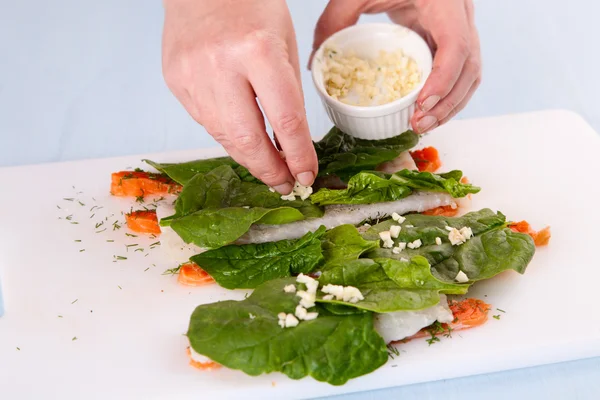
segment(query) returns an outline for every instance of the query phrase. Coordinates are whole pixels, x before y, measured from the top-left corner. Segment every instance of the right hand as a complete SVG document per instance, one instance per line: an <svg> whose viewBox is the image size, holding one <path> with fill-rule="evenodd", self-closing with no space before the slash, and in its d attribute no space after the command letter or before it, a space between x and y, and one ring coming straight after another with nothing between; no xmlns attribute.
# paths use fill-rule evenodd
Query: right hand
<svg viewBox="0 0 600 400"><path fill-rule="evenodd" d="M304 105L295 34L285 0L248 0L226 1L164 0L165 18L163 37L163 71L167 85L193 118L205 128L226 150L238 162L248 168L252 174L282 194L289 194L296 180L307 186L312 184L318 170L317 159L309 132ZM263 115L257 103L257 97L285 155L284 161L267 134Z"/></svg>

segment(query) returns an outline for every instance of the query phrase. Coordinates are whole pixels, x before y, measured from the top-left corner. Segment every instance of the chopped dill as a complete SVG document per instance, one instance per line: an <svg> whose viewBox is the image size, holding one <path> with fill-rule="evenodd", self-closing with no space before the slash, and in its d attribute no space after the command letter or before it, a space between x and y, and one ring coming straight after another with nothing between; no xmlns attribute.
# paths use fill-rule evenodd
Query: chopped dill
<svg viewBox="0 0 600 400"><path fill-rule="evenodd" d="M393 344L388 344L387 346L389 358L394 359L394 357L398 357L400 355L399 350L392 345Z"/></svg>
<svg viewBox="0 0 600 400"><path fill-rule="evenodd" d="M119 284L118 287L121 291L122 289L122 288Z"/></svg>
<svg viewBox="0 0 600 400"><path fill-rule="evenodd" d="M69 201L73 202L71 201L74 201L74 198L63 198L63 200Z"/></svg>
<svg viewBox="0 0 600 400"><path fill-rule="evenodd" d="M94 214L93 214L88 218L92 219L95 215L95 212Z"/></svg>
<svg viewBox="0 0 600 400"><path fill-rule="evenodd" d="M106 228L103 229L98 231L96 231L96 233L100 233L105 231L108 229Z"/></svg>
<svg viewBox="0 0 600 400"><path fill-rule="evenodd" d="M150 268L149 267L145 269L144 272L148 271Z"/></svg>
<svg viewBox="0 0 600 400"><path fill-rule="evenodd" d="M127 260L127 257L114 255L113 258L114 256L115 261L120 260Z"/></svg>
<svg viewBox="0 0 600 400"><path fill-rule="evenodd" d="M158 242L155 242L151 244L150 245L150 249L152 249L152 248L160 245L160 241L156 241Z"/></svg>
<svg viewBox="0 0 600 400"><path fill-rule="evenodd" d="M79 299L75 299L71 304L73 304L77 302L78 300Z"/></svg>
<svg viewBox="0 0 600 400"><path fill-rule="evenodd" d="M79 222L73 221L72 220L71 224L79 224Z"/></svg>
<svg viewBox="0 0 600 400"><path fill-rule="evenodd" d="M498 315L493 315L493 318L497 320L500 320L500 316L501 317L498 313Z"/></svg>
<svg viewBox="0 0 600 400"><path fill-rule="evenodd" d="M112 225L113 227L113 231L121 228L121 224L120 226L117 219Z"/></svg>
<svg viewBox="0 0 600 400"><path fill-rule="evenodd" d="M97 229L104 224L104 221L102 221L100 222L95 224L95 228Z"/></svg>
<svg viewBox="0 0 600 400"><path fill-rule="evenodd" d="M71 219L72 221L73 214L66 216L65 219L70 221Z"/></svg>
<svg viewBox="0 0 600 400"><path fill-rule="evenodd" d="M165 270L162 275L174 275L178 273L181 267L181 265L180 265L175 268Z"/></svg>
<svg viewBox="0 0 600 400"><path fill-rule="evenodd" d="M80 249L79 252L85 252L85 249Z"/></svg>
<svg viewBox="0 0 600 400"><path fill-rule="evenodd" d="M496 308L496 310L502 312L502 313L506 313L506 311L498 308Z"/></svg>
<svg viewBox="0 0 600 400"><path fill-rule="evenodd" d="M85 204L78 200L78 202L81 206L85 206Z"/></svg>
<svg viewBox="0 0 600 400"><path fill-rule="evenodd" d="M128 233L125 233L126 236L133 237L139 237L137 235Z"/></svg>
<svg viewBox="0 0 600 400"><path fill-rule="evenodd" d="M105 241L107 242L114 242L114 240L110 239L108 240Z"/></svg>
<svg viewBox="0 0 600 400"><path fill-rule="evenodd" d="M79 240L74 240L74 242L79 242L83 241L81 240L77 239Z"/></svg>
<svg viewBox="0 0 600 400"><path fill-rule="evenodd" d="M72 339L72 341L76 341L77 339L77 338L75 335Z"/></svg>
<svg viewBox="0 0 600 400"><path fill-rule="evenodd" d="M136 198L136 202L140 203L144 203L144 197L142 194L141 196L137 196Z"/></svg>

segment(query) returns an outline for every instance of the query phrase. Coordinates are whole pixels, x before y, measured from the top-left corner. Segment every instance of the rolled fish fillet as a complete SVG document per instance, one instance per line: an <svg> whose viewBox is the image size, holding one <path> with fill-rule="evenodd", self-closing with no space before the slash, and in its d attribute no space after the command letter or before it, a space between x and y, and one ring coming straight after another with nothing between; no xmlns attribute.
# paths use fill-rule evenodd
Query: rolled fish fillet
<svg viewBox="0 0 600 400"><path fill-rule="evenodd" d="M422 310L414 311L401 311L379 314L375 314L374 321L374 326L377 332L382 336L386 343L402 340L415 334L421 330L437 321L441 323L449 323L453 321L454 317L447 300L445 294L440 294L440 302L436 305Z"/></svg>
<svg viewBox="0 0 600 400"><path fill-rule="evenodd" d="M446 193L424 192L416 192L403 199L395 201L370 204L344 205L336 205L326 206L324 215L319 218L314 218L281 225L262 225L258 224L251 227L249 231L238 240L238 244L260 243L299 238L309 232L314 232L323 224L328 230L344 224L359 225L362 221L388 217L395 212L401 215L411 212L421 212L442 206L456 206L456 200Z"/></svg>
<svg viewBox="0 0 600 400"><path fill-rule="evenodd" d="M184 263L189 261L189 258L206 250L192 243L188 244L171 228L167 226L160 226L161 234L160 238L161 244L161 249L166 252L166 255L177 263ZM169 202L160 202L156 210L158 220L173 215L175 212L174 206Z"/></svg>

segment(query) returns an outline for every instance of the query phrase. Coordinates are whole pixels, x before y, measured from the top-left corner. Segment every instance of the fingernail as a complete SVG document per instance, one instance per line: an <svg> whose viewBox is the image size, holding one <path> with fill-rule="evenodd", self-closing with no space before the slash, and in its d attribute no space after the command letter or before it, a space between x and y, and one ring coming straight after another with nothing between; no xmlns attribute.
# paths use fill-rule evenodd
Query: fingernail
<svg viewBox="0 0 600 400"><path fill-rule="evenodd" d="M421 103L421 107L420 107L423 112L427 112L433 108L439 101L440 97L436 95L431 95L433 96L430 96L425 100Z"/></svg>
<svg viewBox="0 0 600 400"><path fill-rule="evenodd" d="M292 191L293 187L290 183L286 182L286 183L275 186L274 187L275 190L281 194L286 195L290 194Z"/></svg>
<svg viewBox="0 0 600 400"><path fill-rule="evenodd" d="M313 172L309 171L306 172L298 173L297 178L298 182L304 186L310 186L313 184L314 180L315 177Z"/></svg>
<svg viewBox="0 0 600 400"><path fill-rule="evenodd" d="M436 123L437 123L437 118L433 116L429 115L425 116L418 121L417 124L418 131L421 133L424 133Z"/></svg>

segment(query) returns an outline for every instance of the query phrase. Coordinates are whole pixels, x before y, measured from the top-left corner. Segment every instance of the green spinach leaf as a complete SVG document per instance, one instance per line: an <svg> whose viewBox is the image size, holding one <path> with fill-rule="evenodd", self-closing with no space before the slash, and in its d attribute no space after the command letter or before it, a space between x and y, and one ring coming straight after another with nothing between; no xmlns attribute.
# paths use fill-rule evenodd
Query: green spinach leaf
<svg viewBox="0 0 600 400"><path fill-rule="evenodd" d="M460 217L429 216L418 214L407 215L405 220L401 225L401 232L395 241L396 246L399 242L410 243L420 238L422 245L416 249L407 248L398 254L394 254L391 249L377 248L368 252L366 256L371 258L408 259L417 256L424 256L431 265L433 275L439 279L452 282L460 271L464 272L471 282L490 278L505 270L511 269L523 274L536 249L530 236L514 232L506 228L506 218L501 212L495 213L488 208L476 212L472 212ZM462 245L452 245L449 241L446 227L461 228L470 227L474 236ZM379 232L389 230L392 225L399 225L395 221L389 220L373 226L363 236L368 240L377 240ZM435 243L438 237L442 242L441 246Z"/></svg>
<svg viewBox="0 0 600 400"><path fill-rule="evenodd" d="M350 178L347 188L335 190L329 189L321 189L310 197L314 204L322 205L341 204L368 204L382 202L395 201L406 197L416 190L448 193L454 197L463 197L470 193L477 193L480 189L469 184L459 183L462 176L462 171L453 171L439 175L426 172L417 172L404 169L391 175L378 172L362 171Z"/></svg>
<svg viewBox="0 0 600 400"><path fill-rule="evenodd" d="M232 243L246 233L254 223L275 224L283 224L303 220L304 216L299 210L288 207L269 209L257 207L253 208L233 207L218 209L202 209L186 216L165 221L161 219L161 225L167 224L187 243L193 243L202 248L213 249Z"/></svg>
<svg viewBox="0 0 600 400"><path fill-rule="evenodd" d="M230 157L221 157L217 158L203 159L180 163L159 163L146 159L142 160L159 171L167 175L172 179L182 185L187 184L190 179L199 173L207 173L218 167L225 165L230 166L243 181L256 182L260 182L251 175L247 169L236 162Z"/></svg>
<svg viewBox="0 0 600 400"><path fill-rule="evenodd" d="M410 260L370 259L361 259L333 265L328 264L319 279L321 285L331 284L357 287L365 298L355 303L349 303L336 300L324 300L322 294L317 301L348 306L381 313L408 310L418 310L433 306L440 301L439 293L452 294L464 294L468 289L468 285L441 282L432 275L429 264L425 258L416 256Z"/></svg>
<svg viewBox="0 0 600 400"><path fill-rule="evenodd" d="M333 263L358 259L364 253L368 251L373 250L379 247L379 237L375 240L365 240L354 226L349 224L345 224L332 229L326 232L322 240L322 247L325 260L326 263Z"/></svg>
<svg viewBox="0 0 600 400"><path fill-rule="evenodd" d="M337 127L333 127L324 138L314 144L319 161L319 176L336 175L346 182L352 176L363 170L373 170L378 165L396 158L401 152L406 151L418 144L418 135L412 131L407 131L395 137L381 140L367 140L355 138L340 131Z"/></svg>
<svg viewBox="0 0 600 400"><path fill-rule="evenodd" d="M293 313L300 298L282 291L284 286L295 282L294 278L284 278L269 281L261 285L244 301L225 301L198 306L192 315L187 335L193 350L231 369L238 369L252 376L278 371L282 372L292 379L300 379L306 376L335 385L342 385L350 379L372 372L385 363L388 357L385 342L373 328L373 314L335 315L318 306L319 316L314 320L301 322L295 328L280 328L277 315L281 312Z"/></svg>
<svg viewBox="0 0 600 400"><path fill-rule="evenodd" d="M228 289L245 288L254 288L269 280L279 278L288 277L292 274L309 273L323 261L323 257L320 238L325 234L325 227L321 226L315 233L308 233L298 240L284 240L276 242L242 245L231 245L208 251L192 257L191 260L200 266L213 277L218 284Z"/></svg>

